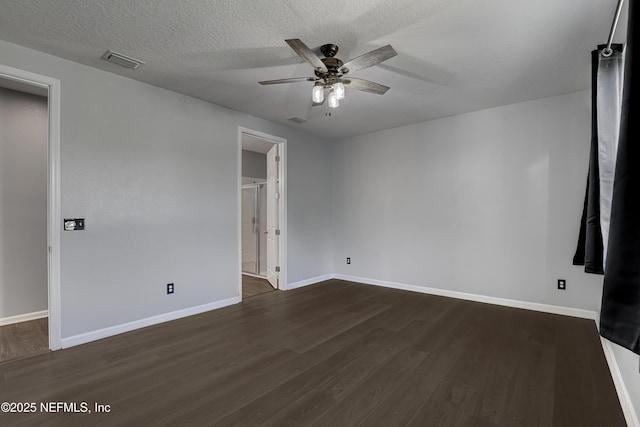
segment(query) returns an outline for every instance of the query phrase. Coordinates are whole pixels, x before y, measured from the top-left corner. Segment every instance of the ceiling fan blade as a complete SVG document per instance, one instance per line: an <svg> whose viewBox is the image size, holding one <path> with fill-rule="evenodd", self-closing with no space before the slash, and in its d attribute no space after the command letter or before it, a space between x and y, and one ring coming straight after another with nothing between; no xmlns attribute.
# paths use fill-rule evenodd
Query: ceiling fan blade
<svg viewBox="0 0 640 427"><path fill-rule="evenodd" d="M317 80L317 78L311 77L299 77L297 78L292 78L282 79L263 81L258 82L259 84L264 85L280 84L289 83L301 82L310 81L312 82Z"/></svg>
<svg viewBox="0 0 640 427"><path fill-rule="evenodd" d="M314 69L319 69L324 72L327 72L328 70L326 66L318 56L305 44L301 40L297 39L287 39L286 42L298 55L308 63L314 67Z"/></svg>
<svg viewBox="0 0 640 427"><path fill-rule="evenodd" d="M376 94L382 95L386 93L386 91L390 89L389 87L373 82L366 80L355 78L346 78L342 80L345 85L349 88L355 89L366 92Z"/></svg>
<svg viewBox="0 0 640 427"><path fill-rule="evenodd" d="M391 58L397 55L397 53L390 44L369 52L351 60L344 64L341 70L347 69L349 73L351 73L378 64Z"/></svg>

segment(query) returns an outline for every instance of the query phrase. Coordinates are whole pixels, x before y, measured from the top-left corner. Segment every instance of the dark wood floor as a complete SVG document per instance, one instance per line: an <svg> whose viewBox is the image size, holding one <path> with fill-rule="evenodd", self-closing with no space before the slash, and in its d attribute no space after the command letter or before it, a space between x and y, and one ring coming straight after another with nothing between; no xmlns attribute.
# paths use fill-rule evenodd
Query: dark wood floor
<svg viewBox="0 0 640 427"><path fill-rule="evenodd" d="M593 321L432 296L333 280L291 291L266 293L237 305L68 349L0 365L0 402L84 402L110 405L110 413L72 414L0 414L0 425L27 425L226 426L546 426L621 426L625 424Z"/></svg>
<svg viewBox="0 0 640 427"><path fill-rule="evenodd" d="M258 295L269 292L275 291L275 290L266 279L263 279L245 275L242 275L242 289L243 299L249 297Z"/></svg>
<svg viewBox="0 0 640 427"><path fill-rule="evenodd" d="M0 326L0 362L29 356L49 351L48 330L48 318L42 318L35 320Z"/></svg>

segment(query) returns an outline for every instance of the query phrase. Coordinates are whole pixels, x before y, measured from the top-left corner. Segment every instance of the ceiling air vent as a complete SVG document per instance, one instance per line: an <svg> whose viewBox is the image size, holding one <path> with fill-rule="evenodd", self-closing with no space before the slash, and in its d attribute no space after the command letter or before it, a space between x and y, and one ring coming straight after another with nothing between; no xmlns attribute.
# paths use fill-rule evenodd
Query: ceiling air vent
<svg viewBox="0 0 640 427"><path fill-rule="evenodd" d="M292 122L293 122L297 124L302 124L308 122L308 120L300 117L295 116L285 119Z"/></svg>
<svg viewBox="0 0 640 427"><path fill-rule="evenodd" d="M127 68L136 69L141 65L145 65L145 62L110 50L107 50L102 56L102 58L108 61Z"/></svg>

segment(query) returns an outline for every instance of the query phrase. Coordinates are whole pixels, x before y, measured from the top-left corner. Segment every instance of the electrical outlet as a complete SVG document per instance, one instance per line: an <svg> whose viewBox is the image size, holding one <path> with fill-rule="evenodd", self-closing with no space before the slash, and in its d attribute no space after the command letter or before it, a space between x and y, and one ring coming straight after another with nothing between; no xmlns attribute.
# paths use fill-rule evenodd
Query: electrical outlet
<svg viewBox="0 0 640 427"><path fill-rule="evenodd" d="M562 279L558 279L557 284L559 290L566 290L566 280Z"/></svg>
<svg viewBox="0 0 640 427"><path fill-rule="evenodd" d="M173 294L174 292L174 283L170 283L168 284L167 285L167 289L166 287L167 294Z"/></svg>
<svg viewBox="0 0 640 427"><path fill-rule="evenodd" d="M346 259L346 264L351 264L351 259L352 258L348 257Z"/></svg>

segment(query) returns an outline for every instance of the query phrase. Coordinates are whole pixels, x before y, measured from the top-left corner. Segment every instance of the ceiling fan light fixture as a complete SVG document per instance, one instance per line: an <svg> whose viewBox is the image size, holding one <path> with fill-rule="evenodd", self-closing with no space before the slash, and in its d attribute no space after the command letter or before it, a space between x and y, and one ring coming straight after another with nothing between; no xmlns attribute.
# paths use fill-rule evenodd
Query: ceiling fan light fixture
<svg viewBox="0 0 640 427"><path fill-rule="evenodd" d="M338 100L341 100L345 98L345 88L343 83L339 82L333 84L333 89L335 93Z"/></svg>
<svg viewBox="0 0 640 427"><path fill-rule="evenodd" d="M338 46L331 44L322 45L321 51L325 58L321 58L299 39L289 39L284 40L294 52L307 63L313 67L315 76L311 77L297 77L273 80L259 81L260 85L269 85L300 82L314 82L312 93L313 105L324 104L325 96L324 91L328 89L328 107L334 109L339 106L339 101L345 98L346 92L345 83L352 89L382 95L390 88L371 81L350 77L342 78L348 73L361 70L378 64L397 55L396 51L389 45L370 51L345 63L339 58L335 57L338 51ZM328 115L332 114L327 111Z"/></svg>
<svg viewBox="0 0 640 427"><path fill-rule="evenodd" d="M339 105L339 101L337 96L334 90L331 90L328 96L328 107L331 108L337 108Z"/></svg>
<svg viewBox="0 0 640 427"><path fill-rule="evenodd" d="M324 100L324 88L322 84L318 83L316 83L313 88L312 91L312 101L315 103L322 103Z"/></svg>

